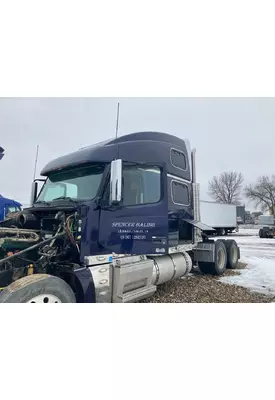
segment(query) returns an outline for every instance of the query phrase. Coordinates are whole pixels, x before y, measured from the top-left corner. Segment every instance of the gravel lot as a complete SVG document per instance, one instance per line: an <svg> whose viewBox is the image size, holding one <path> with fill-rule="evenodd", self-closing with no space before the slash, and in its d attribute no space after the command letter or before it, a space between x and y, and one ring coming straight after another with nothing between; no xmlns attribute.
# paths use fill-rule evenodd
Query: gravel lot
<svg viewBox="0 0 275 400"><path fill-rule="evenodd" d="M236 270L226 270L222 277L201 274L198 268L188 276L178 280L159 286L154 296L141 302L144 303L268 303L275 302L275 239L260 239L258 233L258 227L253 227L253 229L243 228L237 234L229 235L238 243L241 253L241 257L239 265Z"/></svg>
<svg viewBox="0 0 275 400"><path fill-rule="evenodd" d="M172 282L159 286L154 296L141 302L144 303L267 303L274 302L275 300L274 296L269 296L254 292L240 286L225 284L219 281L219 277L201 274L198 270L188 276L173 282ZM226 270L224 276L240 274L237 268L236 270ZM245 264L239 263L239 269L247 268Z"/></svg>

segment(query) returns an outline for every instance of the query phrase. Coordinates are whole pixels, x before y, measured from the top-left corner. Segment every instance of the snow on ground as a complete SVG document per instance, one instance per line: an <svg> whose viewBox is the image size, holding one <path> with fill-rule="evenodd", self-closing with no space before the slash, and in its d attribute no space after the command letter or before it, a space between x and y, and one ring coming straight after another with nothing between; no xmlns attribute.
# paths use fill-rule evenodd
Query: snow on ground
<svg viewBox="0 0 275 400"><path fill-rule="evenodd" d="M258 236L259 230L261 228L257 228L255 229L256 228L248 229L240 228L238 234L240 236Z"/></svg>
<svg viewBox="0 0 275 400"><path fill-rule="evenodd" d="M275 239L260 239L258 235L258 229L243 229L237 234L232 235L240 247L241 257L240 261L248 265L246 268L240 271L240 275L219 278L223 283L234 284L244 287L263 294L275 296Z"/></svg>
<svg viewBox="0 0 275 400"><path fill-rule="evenodd" d="M224 277L220 278L221 282L229 284L235 284L263 294L275 296L275 260L256 258L258 257L242 257L241 262L244 262L248 264L247 268L243 270L240 270L240 275Z"/></svg>

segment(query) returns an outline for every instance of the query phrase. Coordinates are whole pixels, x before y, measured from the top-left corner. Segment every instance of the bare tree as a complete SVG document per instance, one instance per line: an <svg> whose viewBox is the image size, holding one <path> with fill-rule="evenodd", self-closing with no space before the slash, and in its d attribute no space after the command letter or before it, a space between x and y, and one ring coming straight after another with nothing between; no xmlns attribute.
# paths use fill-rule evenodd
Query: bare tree
<svg viewBox="0 0 275 400"><path fill-rule="evenodd" d="M259 177L257 181L254 185L250 185L245 188L245 194L248 199L255 203L256 206L261 208L262 211L269 211L272 216L275 212L275 175L270 177L264 176Z"/></svg>
<svg viewBox="0 0 275 400"><path fill-rule="evenodd" d="M240 204L240 199L243 181L244 181L243 175L241 173L233 172L224 172L219 177L215 176L209 183L208 190L211 197L216 201L220 203L235 204Z"/></svg>

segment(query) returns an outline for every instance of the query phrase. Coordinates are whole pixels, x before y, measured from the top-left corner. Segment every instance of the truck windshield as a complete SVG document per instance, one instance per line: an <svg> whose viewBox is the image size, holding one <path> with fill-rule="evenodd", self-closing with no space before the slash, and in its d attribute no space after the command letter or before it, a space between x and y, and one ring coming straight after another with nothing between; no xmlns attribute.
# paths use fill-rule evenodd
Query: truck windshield
<svg viewBox="0 0 275 400"><path fill-rule="evenodd" d="M105 164L93 164L88 166L69 169L69 170L51 173L48 177L35 203L48 202L60 199L87 200L93 199L97 194L103 174L105 168Z"/></svg>

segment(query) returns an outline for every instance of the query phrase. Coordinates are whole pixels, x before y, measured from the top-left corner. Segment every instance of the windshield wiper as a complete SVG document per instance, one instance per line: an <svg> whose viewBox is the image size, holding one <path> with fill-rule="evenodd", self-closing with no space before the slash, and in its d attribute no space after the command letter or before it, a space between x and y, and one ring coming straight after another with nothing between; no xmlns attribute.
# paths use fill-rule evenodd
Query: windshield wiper
<svg viewBox="0 0 275 400"><path fill-rule="evenodd" d="M35 205L36 204L45 204L49 205L50 203L46 201L37 201L33 204Z"/></svg>
<svg viewBox="0 0 275 400"><path fill-rule="evenodd" d="M71 198L71 197L62 196L52 199L52 201L61 200L68 200L72 202L74 202L76 201Z"/></svg>

